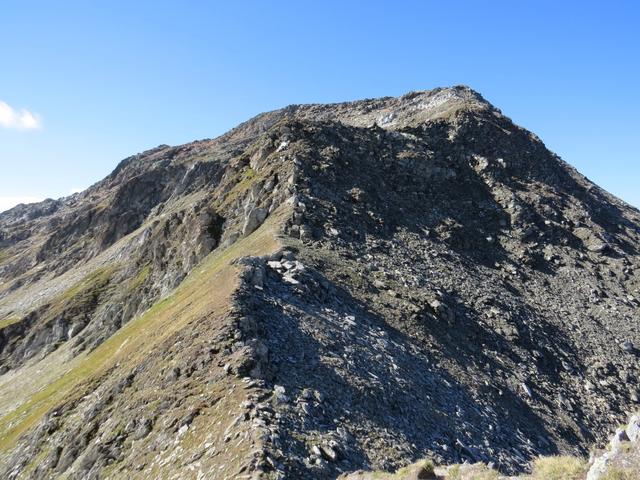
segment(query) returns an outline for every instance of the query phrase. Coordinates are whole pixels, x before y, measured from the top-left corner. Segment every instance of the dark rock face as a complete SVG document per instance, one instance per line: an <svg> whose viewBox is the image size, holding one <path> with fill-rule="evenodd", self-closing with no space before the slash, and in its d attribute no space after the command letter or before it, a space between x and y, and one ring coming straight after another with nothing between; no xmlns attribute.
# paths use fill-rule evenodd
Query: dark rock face
<svg viewBox="0 0 640 480"><path fill-rule="evenodd" d="M178 147L160 147L123 161L111 175L78 196L21 207L0 216L0 318L13 319L0 330L0 368L8 373L71 342L73 355L95 348L180 283L211 251L223 251L256 231L276 210L289 212L281 220L284 250L266 257L245 259L232 314L222 334L210 319L180 333L180 342L197 334L218 338L215 350L194 350L195 339L167 347L136 367L136 372L162 369L162 385L174 385L192 366L170 367L162 362L182 352L193 361L196 378L218 385L228 375L244 377L253 390L242 403L245 414L220 434L225 445L240 435L240 426L251 423L260 451L239 470L268 478L334 478L341 472L364 468L391 470L426 455L439 462L492 461L505 472L521 471L537 454L584 452L638 405L638 337L640 213L595 186L470 89L457 87L390 98L331 105L294 106L261 115L219 138ZM194 421L165 420L175 417L181 390L154 391L160 406L150 418L136 392L156 387L153 379L136 374L124 385L107 376L98 381L103 400L88 406L93 428L68 419L56 425L54 434L24 436L32 452L48 448L50 459L35 471L43 478L52 472L94 476L113 463L124 478L140 464L142 473L155 464L148 458L141 464L130 442L142 439L162 451ZM117 441L97 446L87 439L104 438L103 423L116 406L124 411ZM36 453L12 455L6 471L25 469ZM180 464L202 469L198 461L178 455L163 466L170 473ZM68 401L63 407L72 419L80 407Z"/></svg>

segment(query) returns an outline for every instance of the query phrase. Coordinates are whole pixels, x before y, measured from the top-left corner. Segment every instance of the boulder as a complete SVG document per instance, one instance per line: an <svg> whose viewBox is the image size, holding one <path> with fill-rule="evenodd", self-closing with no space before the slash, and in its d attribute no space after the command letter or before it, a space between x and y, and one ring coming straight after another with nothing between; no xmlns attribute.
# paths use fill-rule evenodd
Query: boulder
<svg viewBox="0 0 640 480"><path fill-rule="evenodd" d="M243 236L247 236L257 229L264 221L267 215L267 210L260 208L252 208L248 213L245 220L242 232Z"/></svg>

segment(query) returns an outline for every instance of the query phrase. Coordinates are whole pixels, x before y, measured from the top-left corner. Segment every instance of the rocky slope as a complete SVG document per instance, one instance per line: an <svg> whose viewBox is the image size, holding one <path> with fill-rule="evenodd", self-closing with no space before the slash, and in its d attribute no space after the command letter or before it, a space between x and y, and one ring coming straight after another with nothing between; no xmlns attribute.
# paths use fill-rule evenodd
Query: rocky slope
<svg viewBox="0 0 640 480"><path fill-rule="evenodd" d="M13 209L0 215L0 468L6 478L329 478L361 468L390 471L427 456L438 463L491 462L507 474L526 470L537 454L583 453L637 406L640 217L639 212L601 190L548 150L536 136L517 126L470 88L456 87L342 104L294 106L260 115L218 138L178 147L162 146L123 161L110 176L79 195Z"/></svg>

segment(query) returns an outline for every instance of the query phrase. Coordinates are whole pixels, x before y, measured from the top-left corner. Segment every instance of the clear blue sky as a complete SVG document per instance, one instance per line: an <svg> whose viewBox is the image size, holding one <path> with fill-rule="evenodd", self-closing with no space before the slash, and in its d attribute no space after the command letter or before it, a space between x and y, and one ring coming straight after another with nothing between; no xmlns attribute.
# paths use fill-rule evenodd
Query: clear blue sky
<svg viewBox="0 0 640 480"><path fill-rule="evenodd" d="M9 197L57 197L94 183L112 170L120 159L161 143L178 144L220 134L257 113L293 103L330 102L388 95L463 83L479 91L515 121L538 134L548 146L596 182L633 205L640 206L640 6L634 1L457 1L225 1L49 1L3 0L0 8L0 201Z"/></svg>

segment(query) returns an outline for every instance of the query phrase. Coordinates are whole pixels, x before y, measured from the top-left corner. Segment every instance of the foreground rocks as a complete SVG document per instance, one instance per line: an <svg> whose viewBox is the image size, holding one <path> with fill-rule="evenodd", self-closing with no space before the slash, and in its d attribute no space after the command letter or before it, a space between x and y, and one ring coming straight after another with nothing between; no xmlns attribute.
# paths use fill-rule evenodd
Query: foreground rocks
<svg viewBox="0 0 640 480"><path fill-rule="evenodd" d="M447 480L614 480L636 480L640 478L640 416L634 415L625 428L618 429L611 439L606 450L593 452L588 462L584 459L571 457L541 457L532 462L533 473L516 476L503 476L490 465L469 463L446 466L435 466L430 460L422 460L392 473L359 471L339 476L343 480L411 480L420 479Z"/></svg>
<svg viewBox="0 0 640 480"><path fill-rule="evenodd" d="M640 416L636 414L632 416L628 424L623 428L619 428L611 439L609 444L604 451L597 451L592 454L591 460L591 465L586 480L600 480L609 478L630 479L640 478Z"/></svg>

